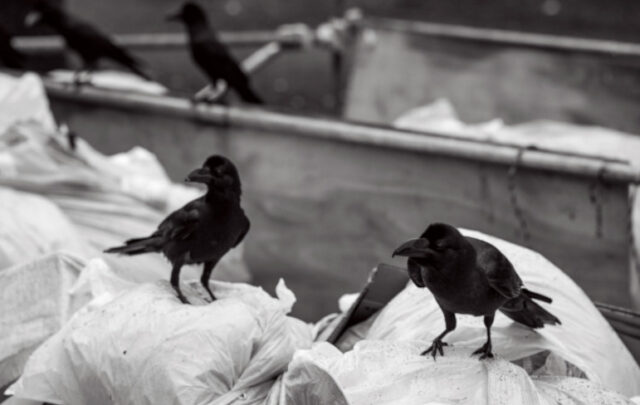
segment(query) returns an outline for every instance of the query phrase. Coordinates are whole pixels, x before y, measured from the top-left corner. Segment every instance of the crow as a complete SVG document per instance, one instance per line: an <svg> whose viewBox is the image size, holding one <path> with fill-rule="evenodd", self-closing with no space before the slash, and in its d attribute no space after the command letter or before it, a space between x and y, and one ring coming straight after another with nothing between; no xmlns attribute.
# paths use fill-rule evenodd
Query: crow
<svg viewBox="0 0 640 405"><path fill-rule="evenodd" d="M4 66L11 69L25 69L25 56L20 52L15 49L12 45L11 41L12 37L8 31L4 27L0 26L0 65Z"/></svg>
<svg viewBox="0 0 640 405"><path fill-rule="evenodd" d="M71 16L59 7L47 0L40 0L35 3L33 10L25 17L25 24L30 27L40 23L48 25L63 37L68 47L75 51L81 57L85 71L90 72L95 70L100 59L109 59L118 63L137 75L147 80L151 80L150 76L144 69L141 62L124 49L116 44L107 36L88 23ZM76 84L79 84L79 72L75 78Z"/></svg>
<svg viewBox="0 0 640 405"><path fill-rule="evenodd" d="M128 255L134 255L151 252L162 252L172 264L171 284L177 293L178 298L184 303L188 303L179 287L179 273L184 264L204 264L201 279L201 283L214 301L215 297L209 286L209 278L217 262L232 248L236 246L244 239L250 228L250 222L240 205L241 189L241 182L236 168L230 160L222 156L215 155L208 158L201 168L195 170L187 176L186 181L204 183L208 189L205 195L187 204L167 217L150 236L128 240L124 245L105 250L106 253L116 253Z"/></svg>
<svg viewBox="0 0 640 405"><path fill-rule="evenodd" d="M489 243L470 237L465 237L453 226L441 222L429 225L420 238L407 241L393 252L393 256L408 257L407 265L410 278L420 288L426 287L432 292L444 316L446 326L444 331L434 339L431 346L420 354L425 355L431 352L435 360L438 351L443 356L443 346L448 345L441 339L456 328L456 314L468 314L476 316L484 316L484 323L487 333L487 342L472 354L481 354L480 359L492 358L491 327L497 309L513 320L532 328L541 328L546 324L561 324L560 320L533 301L533 298L550 304L553 299L526 289L511 263L499 250Z"/></svg>
<svg viewBox="0 0 640 405"><path fill-rule="evenodd" d="M245 102L257 104L263 104L262 100L251 88L249 79L227 49L219 40L209 24L205 13L201 7L192 2L186 2L177 11L167 15L167 21L180 21L185 25L189 38L189 44L193 60L199 66L209 79L214 87L219 79L224 80L228 86L236 91Z"/></svg>

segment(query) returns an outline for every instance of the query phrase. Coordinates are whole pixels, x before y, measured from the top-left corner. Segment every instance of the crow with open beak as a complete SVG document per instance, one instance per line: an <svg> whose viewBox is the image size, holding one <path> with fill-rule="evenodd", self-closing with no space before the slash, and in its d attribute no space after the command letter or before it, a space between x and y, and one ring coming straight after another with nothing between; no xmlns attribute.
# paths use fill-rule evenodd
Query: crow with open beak
<svg viewBox="0 0 640 405"><path fill-rule="evenodd" d="M184 303L188 303L179 287L179 273L184 264L204 264L201 282L214 301L215 297L209 286L209 278L216 264L231 248L235 247L242 241L249 230L250 223L240 205L241 185L237 170L230 160L222 156L215 155L208 158L202 167L189 174L185 181L204 183L208 188L205 195L187 204L167 217L150 236L126 241L124 245L105 250L106 253L116 253L130 255L152 252L162 252L172 264L171 284L177 293L178 298Z"/></svg>
<svg viewBox="0 0 640 405"><path fill-rule="evenodd" d="M487 342L472 354L481 354L480 359L492 358L491 328L497 309L515 321L532 328L540 328L547 324L561 324L558 319L535 302L534 299L549 303L553 302L550 298L523 288L523 283L510 262L499 250L489 243L473 238L463 236L455 227L441 223L434 223L429 226L419 239L407 241L394 251L393 256L408 257L407 265L410 278L420 288L428 288L434 296L444 315L445 323L445 330L433 340L432 345L421 354L431 353L435 360L438 351L443 356L443 346L448 345L441 339L456 328L456 314L468 314L476 316L483 316L487 334Z"/></svg>
<svg viewBox="0 0 640 405"><path fill-rule="evenodd" d="M57 5L48 0L38 0L35 4L33 10L27 14L24 25L31 26L41 23L53 28L57 33L63 37L68 47L75 51L82 59L85 71L90 72L95 70L100 59L109 59L120 64L135 74L147 80L151 80L150 76L144 69L141 62L123 48L117 45L106 35L88 23L71 16ZM76 84L80 84L80 72L77 72L75 78Z"/></svg>
<svg viewBox="0 0 640 405"><path fill-rule="evenodd" d="M185 25L189 38L189 42L192 58L210 80L211 85L215 87L217 81L221 79L225 81L229 87L236 91L245 102L256 104L264 103L251 87L249 79L228 50L219 40L209 24L204 10L194 2L186 2L176 11L167 15L167 21L180 21Z"/></svg>

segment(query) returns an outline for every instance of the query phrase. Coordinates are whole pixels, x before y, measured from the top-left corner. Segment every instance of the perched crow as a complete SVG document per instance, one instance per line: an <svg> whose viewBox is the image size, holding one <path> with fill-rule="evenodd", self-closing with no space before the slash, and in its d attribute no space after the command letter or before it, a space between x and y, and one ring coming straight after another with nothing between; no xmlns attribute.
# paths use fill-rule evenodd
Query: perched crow
<svg viewBox="0 0 640 405"><path fill-rule="evenodd" d="M15 49L12 45L11 40L12 36L0 25L0 65L12 69L24 69L25 65L25 59L24 55Z"/></svg>
<svg viewBox="0 0 640 405"><path fill-rule="evenodd" d="M248 78L228 50L218 39L216 35L209 25L206 15L202 8L193 2L185 2L178 11L167 16L168 21L182 21L187 29L192 57L195 62L205 73L214 87L218 79L225 81L229 87L235 90L245 102L261 104L262 100L252 89Z"/></svg>
<svg viewBox="0 0 640 405"><path fill-rule="evenodd" d="M109 249L104 252L132 255L150 252L162 252L172 264L171 283L182 303L188 303L179 287L179 273L184 264L204 263L201 283L215 301L215 297L209 287L209 279L214 266L230 249L238 245L249 231L250 223L240 205L241 185L238 173L233 163L225 157L215 155L208 158L202 167L189 174L185 181L205 183L208 189L206 194L169 215L158 227L154 233L147 237L128 240L125 245Z"/></svg>
<svg viewBox="0 0 640 405"><path fill-rule="evenodd" d="M442 341L444 336L456 328L456 313L484 316L484 322L487 332L487 342L472 354L481 354L481 359L493 356L490 330L497 310L517 322L533 328L540 328L547 324L560 324L559 320L532 300L536 299L549 303L553 302L550 298L523 288L522 282L509 260L497 249L489 243L470 237L464 237L455 227L442 223L436 223L429 226L420 238L408 241L396 249L392 256L408 256L408 270L411 280L420 288L426 287L432 292L444 315L446 330L433 340L432 345L421 354L431 353L435 360L438 351L443 356L443 346L448 345Z"/></svg>
<svg viewBox="0 0 640 405"><path fill-rule="evenodd" d="M25 25L32 26L41 22L56 30L64 39L68 47L72 49L79 54L83 62L85 70L89 72L95 70L100 59L110 59L118 63L144 79L151 80L150 76L144 71L140 61L135 58L124 49L113 43L109 37L87 23L69 15L58 6L46 0L40 0L35 3L34 9L26 16ZM75 76L77 82L79 76Z"/></svg>

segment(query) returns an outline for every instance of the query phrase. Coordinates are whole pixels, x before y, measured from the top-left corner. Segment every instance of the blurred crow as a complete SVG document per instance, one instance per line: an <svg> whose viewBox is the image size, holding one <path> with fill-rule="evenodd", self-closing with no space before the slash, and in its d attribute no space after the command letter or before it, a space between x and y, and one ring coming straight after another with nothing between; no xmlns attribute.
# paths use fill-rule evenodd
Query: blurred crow
<svg viewBox="0 0 640 405"><path fill-rule="evenodd" d="M456 313L484 316L484 322L487 332L487 342L472 354L481 354L480 359L493 357L490 330L497 310L517 322L533 328L540 328L547 324L560 324L559 320L532 300L536 299L549 303L553 302L550 298L523 288L521 280L509 260L497 249L489 243L470 237L465 237L454 227L446 224L436 223L429 226L419 239L410 240L396 249L392 256L408 256L408 269L410 278L420 288L426 287L432 292L444 315L446 328L421 355L431 352L435 360L438 351L443 356L442 347L448 345L442 341L444 336L456 328Z"/></svg>
<svg viewBox="0 0 640 405"><path fill-rule="evenodd" d="M151 80L150 76L143 69L140 61L135 58L123 48L113 43L111 39L88 23L71 16L59 7L47 0L40 0L35 3L34 9L25 17L25 25L32 26L41 22L51 27L61 35L69 47L79 54L83 62L85 70L89 72L95 70L100 59L110 59L118 63L144 79ZM79 83L79 74L76 74L76 83Z"/></svg>
<svg viewBox="0 0 640 405"><path fill-rule="evenodd" d="M179 273L184 264L204 263L201 283L215 301L215 297L209 287L209 279L214 266L230 249L238 245L249 231L250 223L240 205L241 185L238 173L233 163L225 157L215 155L208 158L202 167L189 174L185 181L204 183L209 187L206 194L169 215L150 236L126 241L125 245L108 249L104 252L132 255L150 252L162 252L172 264L171 283L182 303L188 303L179 287Z"/></svg>
<svg viewBox="0 0 640 405"><path fill-rule="evenodd" d="M229 87L235 90L245 102L259 104L264 103L261 99L252 89L248 78L228 50L218 39L216 35L209 25L207 18L202 8L193 2L185 2L179 10L167 16L168 21L183 21L188 33L192 58L208 77L212 85L216 85L217 80L221 79L225 81Z"/></svg>
<svg viewBox="0 0 640 405"><path fill-rule="evenodd" d="M11 41L12 36L3 28L5 27L0 26L0 65L4 66L11 69L24 69L25 65L25 56L13 47Z"/></svg>

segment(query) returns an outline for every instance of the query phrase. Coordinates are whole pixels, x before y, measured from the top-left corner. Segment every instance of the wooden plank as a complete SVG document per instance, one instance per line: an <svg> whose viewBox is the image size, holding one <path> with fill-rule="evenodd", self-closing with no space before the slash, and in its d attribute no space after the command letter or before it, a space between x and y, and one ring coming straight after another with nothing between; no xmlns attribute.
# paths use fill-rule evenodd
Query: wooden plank
<svg viewBox="0 0 640 405"><path fill-rule="evenodd" d="M640 117L637 113L640 103L640 94L637 90L640 82L640 60L636 57L613 57L605 53L600 55L577 52L562 52L519 47L510 45L428 34L408 27L406 31L395 28L381 27L375 28L376 40L373 46L362 43L356 47L350 84L346 96L345 117L353 120L376 123L389 123L408 110L444 98L450 99L464 122L477 122L501 117L509 124L545 119L601 126L633 133L640 132Z"/></svg>
<svg viewBox="0 0 640 405"><path fill-rule="evenodd" d="M279 277L284 277L300 299L293 314L312 321L334 309L336 300L342 293L358 291L371 268L381 261L387 261L399 241L415 236L431 221L446 221L462 227L477 229L522 244L519 225L510 202L506 165L488 162L484 163L421 151L410 151L319 136L301 136L292 131L256 129L257 124L226 128L133 107L111 108L91 103L75 103L69 99L53 98L52 105L54 113L100 150L109 153L125 150L136 145L147 147L158 156L176 181L211 153L225 153L237 162L244 182L244 202L253 224L246 247L249 266L259 284L271 289ZM627 243L624 232L628 219L626 183L606 184L602 209L603 237L596 237L595 207L589 201L590 181L584 177L523 168L517 173L517 194L532 237L526 244L542 253L570 274L595 300L623 306L630 306Z"/></svg>

